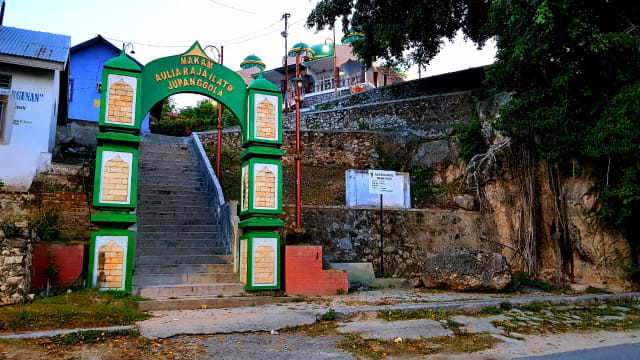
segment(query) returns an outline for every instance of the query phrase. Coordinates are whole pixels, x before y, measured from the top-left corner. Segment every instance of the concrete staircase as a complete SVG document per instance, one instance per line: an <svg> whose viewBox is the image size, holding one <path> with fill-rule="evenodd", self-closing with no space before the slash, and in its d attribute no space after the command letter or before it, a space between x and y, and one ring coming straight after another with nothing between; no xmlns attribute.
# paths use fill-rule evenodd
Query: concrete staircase
<svg viewBox="0 0 640 360"><path fill-rule="evenodd" d="M244 286L237 281L238 277L233 271L232 259L216 223L216 215L212 200L190 147L183 143L140 142L139 162L136 245L132 283L134 294L155 299L178 298L193 296L223 296L238 295L244 293Z"/></svg>

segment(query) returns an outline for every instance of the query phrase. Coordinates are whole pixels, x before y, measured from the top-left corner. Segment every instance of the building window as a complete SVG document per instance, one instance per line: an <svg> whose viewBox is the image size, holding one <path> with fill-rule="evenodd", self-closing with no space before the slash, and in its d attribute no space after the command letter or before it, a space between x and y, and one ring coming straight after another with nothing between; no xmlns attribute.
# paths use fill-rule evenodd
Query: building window
<svg viewBox="0 0 640 360"><path fill-rule="evenodd" d="M8 74L0 74L0 88L9 89L11 88L11 82L12 76Z"/></svg>
<svg viewBox="0 0 640 360"><path fill-rule="evenodd" d="M9 94L0 94L0 145L4 145L9 144L11 136L11 130L13 123L13 117L15 106L15 102L13 101L13 97Z"/></svg>

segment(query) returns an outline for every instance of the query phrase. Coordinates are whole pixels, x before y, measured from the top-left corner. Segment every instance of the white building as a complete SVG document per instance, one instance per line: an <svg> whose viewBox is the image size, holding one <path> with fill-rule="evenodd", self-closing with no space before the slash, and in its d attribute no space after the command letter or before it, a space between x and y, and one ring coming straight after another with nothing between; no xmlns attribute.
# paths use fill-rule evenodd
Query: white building
<svg viewBox="0 0 640 360"><path fill-rule="evenodd" d="M70 37L68 36L0 26L0 178L5 184L3 190L27 192L38 169L42 169L51 162L51 153L55 145L56 123L65 124L67 115L68 85L68 65L70 46Z"/></svg>

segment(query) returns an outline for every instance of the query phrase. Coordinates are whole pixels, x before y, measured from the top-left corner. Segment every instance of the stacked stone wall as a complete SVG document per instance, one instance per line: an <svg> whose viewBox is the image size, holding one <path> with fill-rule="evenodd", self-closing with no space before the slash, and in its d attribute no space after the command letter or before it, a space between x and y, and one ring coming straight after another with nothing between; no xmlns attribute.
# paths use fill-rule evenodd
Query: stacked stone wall
<svg viewBox="0 0 640 360"><path fill-rule="evenodd" d="M496 239L498 230L492 215L472 211L458 210L424 209L396 210L388 209L383 211L383 248L385 273L401 276L420 275L424 258L441 253L454 246L458 246L470 249L487 249L497 252L503 250L497 245L489 243L481 239ZM325 262L371 262L377 272L380 265L380 208L350 208L339 206L303 206L301 216L305 237L304 242L322 246ZM293 233L295 221L295 207L291 205L284 205L282 218L285 223L280 235L284 238Z"/></svg>
<svg viewBox="0 0 640 360"><path fill-rule="evenodd" d="M385 129L394 128L422 128L439 124L449 124L467 122L472 115L472 99L471 92L466 91L439 95L434 95L386 101L379 101L368 103L337 107L330 110L306 112L302 113L300 119L301 129L340 130ZM295 129L295 114L291 114L283 119L285 129Z"/></svg>
<svg viewBox="0 0 640 360"><path fill-rule="evenodd" d="M33 247L36 240L36 234L29 230L26 222L21 222L14 224L0 223L0 306L22 302L31 289L31 277L30 270L32 266L33 254Z"/></svg>
<svg viewBox="0 0 640 360"><path fill-rule="evenodd" d="M302 166L331 166L343 168L363 168L374 166L377 162L377 151L376 147L382 136L379 132L371 131L301 131L302 153ZM286 152L282 159L284 167L294 165L295 147L295 131L284 131L282 148ZM223 131L222 140L222 149L241 152L240 143L240 131ZM197 133L202 143L215 148L217 140L217 132L211 132Z"/></svg>

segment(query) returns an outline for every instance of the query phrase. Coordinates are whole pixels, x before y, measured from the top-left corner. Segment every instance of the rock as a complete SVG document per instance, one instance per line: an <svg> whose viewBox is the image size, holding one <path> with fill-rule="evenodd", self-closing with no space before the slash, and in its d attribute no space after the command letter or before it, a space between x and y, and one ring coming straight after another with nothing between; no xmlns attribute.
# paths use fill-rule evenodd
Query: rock
<svg viewBox="0 0 640 360"><path fill-rule="evenodd" d="M427 258L423 265L421 279L425 287L435 287L446 288L457 291L497 290L501 290L511 283L511 269L506 259L503 255L485 250L470 250L454 247L447 252Z"/></svg>
<svg viewBox="0 0 640 360"><path fill-rule="evenodd" d="M0 240L4 239L5 238L5 234L3 230L1 228L0 231Z"/></svg>
<svg viewBox="0 0 640 360"><path fill-rule="evenodd" d="M446 140L438 140L436 141L426 142L421 146L414 157L411 161L411 165L414 167L445 168L450 163L456 160L457 151L454 147L450 146L450 142Z"/></svg>
<svg viewBox="0 0 640 360"><path fill-rule="evenodd" d="M28 222L26 221L22 221L14 223L15 226L19 228L27 228L28 226Z"/></svg>
<svg viewBox="0 0 640 360"><path fill-rule="evenodd" d="M460 195L454 196L454 202L459 206L464 209L469 210L474 210L475 205L475 201L473 197L473 196L465 194L466 195Z"/></svg>
<svg viewBox="0 0 640 360"><path fill-rule="evenodd" d="M27 297L30 301L33 301L35 298L35 294L28 294Z"/></svg>

